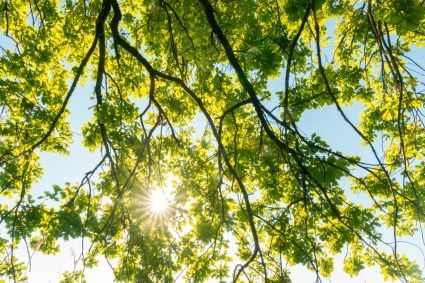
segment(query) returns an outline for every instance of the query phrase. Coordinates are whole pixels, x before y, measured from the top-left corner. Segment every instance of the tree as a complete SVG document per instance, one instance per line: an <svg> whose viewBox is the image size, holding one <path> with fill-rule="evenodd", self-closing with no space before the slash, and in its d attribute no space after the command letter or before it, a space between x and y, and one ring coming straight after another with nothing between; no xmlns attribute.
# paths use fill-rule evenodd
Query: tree
<svg viewBox="0 0 425 283"><path fill-rule="evenodd" d="M96 265L98 255L110 260L116 280L126 282L172 282L178 277L186 282L201 282L211 279L238 282L290 282L288 265L301 264L316 272L318 281L332 273L334 255L345 251L344 271L354 276L366 266L378 265L387 278L410 282L422 282L421 269L400 252L399 239L423 232L425 202L424 123L424 66L410 58L410 48L421 48L425 39L425 4L418 0L355 1L317 0L197 0L145 0L135 1L113 0L76 1L42 0L14 1L4 0L1 5L0 103L1 107L0 142L0 183L2 199L10 198L0 206L1 248L0 275L19 282L24 276L25 265L13 253L21 242L33 250L53 254L59 250L58 240L79 238L90 245L82 253L75 272L64 274L64 282L83 281L85 268ZM39 156L45 152L67 154L73 135L69 121L69 105L77 85L89 81L94 82L92 105L80 105L93 110L93 116L81 129L85 147L103 154L98 164L78 184L56 185L37 198L31 191L31 186L44 175ZM340 114L334 118L344 120L361 139L375 161L368 164L359 157L337 151L318 135L306 136L298 124L304 112L332 105ZM165 186L168 179L173 179L173 199L165 210L154 212L149 207L153 190ZM360 123L351 121L344 110L355 101L363 105ZM269 80L278 78L283 87L278 90L268 88ZM392 234L392 244L383 240L383 230ZM365 202L352 198L353 191ZM349 180L349 186L342 186L343 180Z"/></svg>

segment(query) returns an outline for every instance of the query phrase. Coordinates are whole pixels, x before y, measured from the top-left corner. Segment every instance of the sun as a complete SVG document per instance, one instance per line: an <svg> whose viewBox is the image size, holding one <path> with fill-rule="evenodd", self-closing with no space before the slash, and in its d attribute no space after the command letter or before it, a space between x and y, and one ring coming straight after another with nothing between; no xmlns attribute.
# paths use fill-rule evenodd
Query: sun
<svg viewBox="0 0 425 283"><path fill-rule="evenodd" d="M172 196L170 192L164 189L156 189L152 191L151 191L148 198L148 202L150 211L155 214L163 214L169 209L172 198Z"/></svg>
<svg viewBox="0 0 425 283"><path fill-rule="evenodd" d="M176 194L177 178L172 175L167 177L163 182L154 184L151 187L141 191L133 201L135 201L134 211L141 219L144 227L160 227L168 225L175 215L176 211Z"/></svg>
<svg viewBox="0 0 425 283"><path fill-rule="evenodd" d="M171 217L173 209L174 196L173 192L170 188L167 187L163 188L157 188L149 191L142 202L144 209L142 210L147 224L153 227L156 227L164 225L168 223Z"/></svg>

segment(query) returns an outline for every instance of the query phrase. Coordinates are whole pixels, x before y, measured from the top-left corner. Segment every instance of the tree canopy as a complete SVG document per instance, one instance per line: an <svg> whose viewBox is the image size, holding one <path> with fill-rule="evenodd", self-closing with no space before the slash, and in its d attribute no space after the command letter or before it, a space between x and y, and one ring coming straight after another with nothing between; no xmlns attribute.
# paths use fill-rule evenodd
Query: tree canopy
<svg viewBox="0 0 425 283"><path fill-rule="evenodd" d="M73 271L63 274L63 282L83 282L85 270L96 265L100 257L107 258L118 282L204 282L210 279L225 282L290 282L291 265L301 264L316 273L318 282L333 272L335 255L344 253L343 270L354 277L367 266L379 266L385 278L409 282L422 282L421 268L398 248L401 240L423 233L425 201L424 61L418 63L411 55L411 48L421 52L425 39L425 2L417 0L327 0L32 0L3 0L0 6L0 115L0 277L19 281L25 278L25 261L16 257L16 248L24 243L30 250L51 254L58 253L60 240L80 239L86 243ZM101 155L97 165L81 177L81 182L54 185L42 195L31 192L31 188L44 175L40 157L45 152L68 155L73 136L69 106L77 86L93 81L90 104L78 107L91 110L92 116L79 131L83 137L83 146ZM330 106L338 110L334 120L342 120L358 136L373 162L335 149L320 134L306 135L299 122L305 112ZM354 103L362 104L359 122L351 121L345 110ZM152 197L158 189L171 190L154 209ZM279 87L270 87L271 80L279 83Z"/></svg>

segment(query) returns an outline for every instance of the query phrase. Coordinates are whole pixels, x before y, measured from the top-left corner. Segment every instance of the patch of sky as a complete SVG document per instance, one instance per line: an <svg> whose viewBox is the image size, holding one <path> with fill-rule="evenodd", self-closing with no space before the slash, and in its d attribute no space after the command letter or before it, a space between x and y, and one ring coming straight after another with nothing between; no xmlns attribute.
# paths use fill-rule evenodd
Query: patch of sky
<svg viewBox="0 0 425 283"><path fill-rule="evenodd" d="M94 83L90 82L82 86L77 87L70 101L69 106L70 111L69 120L73 134L73 142L69 149L70 155L65 155L50 153L41 153L40 158L45 174L34 186L33 193L34 197L42 196L45 191L51 191L53 185L63 185L68 182L72 184L80 182L85 173L93 169L102 157L100 151L89 152L82 144L81 126L91 119L94 110L89 106L95 104L91 98L93 91ZM16 255L21 259L31 259L31 264L28 264L27 276L29 277L28 283L46 282L58 282L63 272L68 271L72 272L75 265L75 261L79 256L82 249L87 249L89 244L87 240L83 242L80 238L66 241L62 240L58 242L62 250L57 254L53 255L46 255L30 251L28 256L26 246L22 243L17 250ZM92 269L88 269L86 273L87 282L113 282L113 274L107 262L104 258L98 257L100 265ZM59 205L52 202L51 205ZM47 265L49 272L46 273Z"/></svg>
<svg viewBox="0 0 425 283"><path fill-rule="evenodd" d="M84 174L94 168L101 158L99 151L91 152L82 145L83 138L81 132L81 126L92 118L93 110L89 107L94 103L90 98L94 87L92 83L89 83L84 86L77 87L71 98L69 106L70 111L69 120L73 134L73 141L69 149L70 155L65 155L54 153L46 153L44 152L40 154L41 163L44 168L45 175L39 182L34 185L33 191L35 196L40 195L45 191L51 190L52 184L63 185L67 182L73 183L81 181Z"/></svg>
<svg viewBox="0 0 425 283"><path fill-rule="evenodd" d="M19 50L19 44L9 35L0 34L0 56L3 56L7 51L11 52L15 52Z"/></svg>

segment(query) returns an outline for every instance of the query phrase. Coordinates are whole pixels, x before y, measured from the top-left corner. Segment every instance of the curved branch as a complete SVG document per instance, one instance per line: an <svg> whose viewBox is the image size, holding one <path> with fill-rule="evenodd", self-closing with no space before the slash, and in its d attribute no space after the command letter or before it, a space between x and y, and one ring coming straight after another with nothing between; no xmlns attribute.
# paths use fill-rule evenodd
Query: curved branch
<svg viewBox="0 0 425 283"><path fill-rule="evenodd" d="M96 28L94 40L87 53L81 62L77 70L76 74L69 90L63 102L61 107L52 122L48 130L39 141L34 144L27 152L32 152L41 145L47 140L54 130L59 120L62 116L66 109L69 101L73 93L82 74L84 69L92 55L98 43L100 34L103 29L103 23L105 22L110 10L110 6L108 7L107 1L104 1L104 4L102 5L102 9L96 21Z"/></svg>

